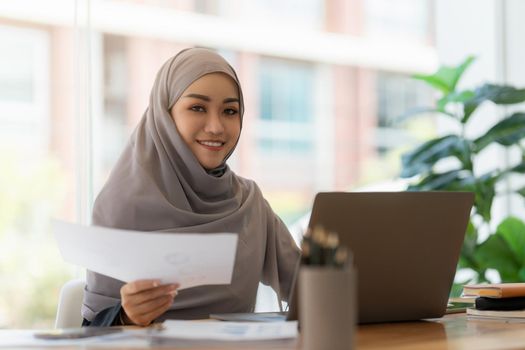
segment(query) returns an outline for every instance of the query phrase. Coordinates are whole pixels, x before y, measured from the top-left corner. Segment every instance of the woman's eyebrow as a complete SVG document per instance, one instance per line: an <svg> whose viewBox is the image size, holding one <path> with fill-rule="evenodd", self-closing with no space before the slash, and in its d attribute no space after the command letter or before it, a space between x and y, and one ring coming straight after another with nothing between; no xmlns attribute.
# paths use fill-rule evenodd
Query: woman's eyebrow
<svg viewBox="0 0 525 350"><path fill-rule="evenodd" d="M187 95L186 95L183 97L192 98L197 98L208 102L211 101L211 98L205 95L198 94L192 93Z"/></svg>
<svg viewBox="0 0 525 350"><path fill-rule="evenodd" d="M235 98L231 97L232 98L227 98L223 100L223 103L238 102L238 103L240 102L239 98Z"/></svg>
<svg viewBox="0 0 525 350"><path fill-rule="evenodd" d="M193 93L190 94L186 95L183 97L191 98L195 98L203 100L210 103L211 99L209 96ZM230 97L223 100L223 103L238 102L240 102L239 98Z"/></svg>

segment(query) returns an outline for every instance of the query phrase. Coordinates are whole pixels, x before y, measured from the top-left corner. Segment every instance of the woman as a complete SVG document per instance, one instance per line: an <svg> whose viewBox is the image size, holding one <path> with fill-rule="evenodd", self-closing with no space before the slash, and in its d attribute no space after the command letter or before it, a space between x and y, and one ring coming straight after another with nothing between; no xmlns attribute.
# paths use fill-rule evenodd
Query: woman
<svg viewBox="0 0 525 350"><path fill-rule="evenodd" d="M156 280L143 280L126 283L88 270L82 312L85 326L104 326L125 324L148 325L153 322L170 318L181 319L207 318L212 313L253 311L259 281L272 286L282 301L288 296L299 251L282 221L277 217L263 197L256 183L233 174L226 162L238 143L244 109L242 90L235 71L222 57L210 50L196 48L184 50L166 62L159 71L151 93L148 107L95 203L93 214L93 223L100 226L147 231L198 233L231 232L237 233L239 238L231 285L203 286L177 291L178 285L162 285Z"/></svg>

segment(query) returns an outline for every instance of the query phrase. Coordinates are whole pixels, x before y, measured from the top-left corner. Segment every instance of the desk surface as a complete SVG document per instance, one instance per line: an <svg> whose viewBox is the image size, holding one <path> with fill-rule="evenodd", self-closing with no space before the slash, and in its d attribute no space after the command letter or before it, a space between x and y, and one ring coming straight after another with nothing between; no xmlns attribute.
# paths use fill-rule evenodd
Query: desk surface
<svg viewBox="0 0 525 350"><path fill-rule="evenodd" d="M443 318L424 322L412 322L364 325L358 327L357 342L357 350L383 349L394 350L401 350L422 349L426 350L455 349L459 350L464 349L488 350L495 349L525 349L525 323L508 323L496 321L467 320L465 314L447 315ZM163 346L162 349L186 349L199 350L231 348L238 349L267 349L286 350L298 348L297 342L293 344L289 342L280 346L258 343L245 344L232 347L231 343L226 347L210 346L185 346L179 342L177 346ZM97 345L96 349L105 349ZM108 349L115 349L115 347L108 347Z"/></svg>
<svg viewBox="0 0 525 350"><path fill-rule="evenodd" d="M426 322L395 323L359 326L358 334L357 349L387 349L391 350L398 349L422 349L427 350L450 349L474 349L478 350L501 349L525 349L525 323L508 323L500 321L467 320L466 314L446 315L444 318Z"/></svg>

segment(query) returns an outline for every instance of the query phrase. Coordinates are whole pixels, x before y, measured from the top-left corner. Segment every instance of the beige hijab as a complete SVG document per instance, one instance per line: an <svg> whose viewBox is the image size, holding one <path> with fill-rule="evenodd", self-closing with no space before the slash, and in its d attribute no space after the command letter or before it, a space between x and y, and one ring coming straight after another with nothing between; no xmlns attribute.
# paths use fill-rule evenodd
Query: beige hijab
<svg viewBox="0 0 525 350"><path fill-rule="evenodd" d="M244 110L242 91L235 71L221 56L207 49L195 48L182 51L163 65L157 75L150 97L149 105L105 185L96 199L93 212L93 225L144 231L199 233L230 232L238 233L239 240L231 285L196 287L180 291L171 308L162 318L206 318L210 313L223 312L244 312L253 310L259 281L272 286L279 296L287 298L295 266L299 253L286 227L272 211L254 182L240 177L233 173L225 163L229 155L221 166L208 172L204 169L180 136L170 115L170 110L189 85L206 74L220 72L228 75L238 86L241 121ZM82 314L90 322L98 312L118 303L123 282L88 270ZM121 249L127 249L124 241Z"/></svg>

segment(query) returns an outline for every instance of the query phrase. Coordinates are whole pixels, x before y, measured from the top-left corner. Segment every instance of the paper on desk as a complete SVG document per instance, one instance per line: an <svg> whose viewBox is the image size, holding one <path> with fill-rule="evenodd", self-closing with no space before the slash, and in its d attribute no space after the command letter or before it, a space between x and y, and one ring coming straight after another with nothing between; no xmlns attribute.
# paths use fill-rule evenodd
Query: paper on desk
<svg viewBox="0 0 525 350"><path fill-rule="evenodd" d="M53 221L53 228L60 251L65 261L81 266L93 271L127 282L142 279L159 279L164 283L171 283L176 282L180 284L180 289L203 285L222 284L229 284L231 280L237 244L237 234L228 233L204 234L193 233L189 234L175 233L144 232L112 229L94 226L85 226L58 221Z"/></svg>
<svg viewBox="0 0 525 350"><path fill-rule="evenodd" d="M296 338L298 334L297 326L297 321L277 322L231 322L209 321L192 321L166 320L163 324L165 328L154 337L189 339L200 339L213 340L236 341L271 340Z"/></svg>

